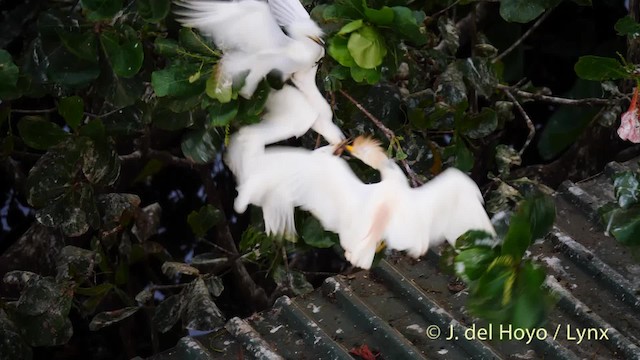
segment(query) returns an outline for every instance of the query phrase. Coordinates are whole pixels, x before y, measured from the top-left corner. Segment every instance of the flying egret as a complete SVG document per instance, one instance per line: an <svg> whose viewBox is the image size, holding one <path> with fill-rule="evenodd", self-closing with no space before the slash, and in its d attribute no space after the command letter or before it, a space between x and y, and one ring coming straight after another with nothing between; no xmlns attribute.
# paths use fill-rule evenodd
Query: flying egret
<svg viewBox="0 0 640 360"><path fill-rule="evenodd" d="M249 70L244 84L239 93L246 98L250 98L260 82L268 74L273 71L281 73L283 81L290 78L294 73L311 69L325 54L322 38L323 32L312 19L298 0L272 0L268 2L255 0L222 1L183 0L175 2L184 9L175 12L183 17L176 19L185 26L196 28L206 35L212 38L215 43L224 53L220 63L224 80L231 80ZM286 34L280 27L284 27Z"/></svg>
<svg viewBox="0 0 640 360"><path fill-rule="evenodd" d="M297 87L286 84L279 90L271 90L265 105L265 111L260 122L255 124L242 127L238 132L233 135L226 152L225 161L236 177L238 184L242 183L249 173L252 173L256 161L261 161L261 155L266 145L287 139L291 137L299 137L305 134L310 128L322 135L331 144L337 144L343 142L344 136L340 129L332 121L332 113L328 103L324 114L317 111L317 107L312 106L308 98ZM306 82L310 74L315 75L315 69L305 72L299 73ZM317 95L324 100L319 92L316 87Z"/></svg>
<svg viewBox="0 0 640 360"><path fill-rule="evenodd" d="M376 141L360 137L348 149L352 155L380 172L382 181L372 184L364 184L353 172L344 160L333 155L336 145L326 146L313 151L296 148L271 147L266 149L252 170L251 177L238 186L238 196L234 204L235 210L241 214L251 204L263 207L265 230L269 233L295 233L293 208L299 206L316 217L326 230L336 232L345 251L345 258L355 266L367 269L371 266L377 245L384 239L389 248L406 251L411 256L418 257L426 253L431 245L437 245L446 240L453 244L460 235L473 228L496 234L483 207L482 196L477 186L468 176L454 168L448 169L426 184L418 188L411 188L404 173L385 153Z"/></svg>

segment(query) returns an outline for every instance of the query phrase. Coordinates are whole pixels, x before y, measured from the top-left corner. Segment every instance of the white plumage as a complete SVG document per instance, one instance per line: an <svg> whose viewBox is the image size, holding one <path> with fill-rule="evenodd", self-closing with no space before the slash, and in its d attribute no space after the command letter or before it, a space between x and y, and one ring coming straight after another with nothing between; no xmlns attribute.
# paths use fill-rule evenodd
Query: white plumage
<svg viewBox="0 0 640 360"><path fill-rule="evenodd" d="M211 38L224 54L221 60L221 67L224 79L232 79L249 69L245 83L239 94L246 98L250 98L260 81L273 70L279 71L286 80L294 73L312 68L324 54L324 49L321 43L322 30L311 19L298 0L277 0L269 3L256 0L220 1L186 0L177 2L183 9L175 12L182 17L177 20L185 26L196 28ZM282 31L280 25L286 29L287 35Z"/></svg>
<svg viewBox="0 0 640 360"><path fill-rule="evenodd" d="M321 223L325 229L338 233L341 245L345 250L345 256L353 265L367 269L371 266L377 245L384 239L390 249L405 250L412 256L417 257L426 253L430 246L439 244L446 239L453 245L458 236L471 229L480 229L496 234L482 204L482 197L475 183L463 173L455 169L449 169L420 188L411 189L402 171L383 151L375 141L359 138L350 149L353 155L381 172L382 181L374 184L364 184L355 175L344 160L333 155L334 146L328 146L312 151L295 148L268 148L255 164L250 179L238 186L238 196L234 205L237 212L244 212L249 204L262 206L267 232L291 234L295 232L293 208L299 206L313 214Z"/></svg>

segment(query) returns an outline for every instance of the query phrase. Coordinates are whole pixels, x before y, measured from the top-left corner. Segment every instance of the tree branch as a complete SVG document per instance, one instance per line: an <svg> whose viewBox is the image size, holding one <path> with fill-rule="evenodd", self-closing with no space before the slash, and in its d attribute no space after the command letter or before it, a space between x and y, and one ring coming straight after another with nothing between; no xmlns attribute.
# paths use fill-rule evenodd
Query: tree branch
<svg viewBox="0 0 640 360"><path fill-rule="evenodd" d="M561 105L578 106L603 106L615 104L618 101L614 99L593 98L573 99L551 96L523 91L506 85L498 84L497 89L511 92L520 97L524 98Z"/></svg>
<svg viewBox="0 0 640 360"><path fill-rule="evenodd" d="M499 61L520 45L528 36L542 24L551 13L554 8L550 8L552 9L547 10L543 15L539 17L537 21L518 39L508 48L500 54L495 57L492 61L493 64Z"/></svg>
<svg viewBox="0 0 640 360"><path fill-rule="evenodd" d="M339 90L341 94L347 98L351 102L368 118L381 130L388 139L393 146L395 143L396 150L400 149L401 150L400 146L397 142L393 141L396 137L395 133L390 129L383 124L378 118L373 115L361 104L347 93L343 90ZM423 183L418 177L417 175L409 165L406 160L399 160L400 163L405 170L410 179L412 187L416 187L422 185Z"/></svg>
<svg viewBox="0 0 640 360"><path fill-rule="evenodd" d="M508 89L503 89L506 95L510 98L525 120L527 126L529 130L529 133L525 142L522 148L519 152L521 156L529 145L535 135L535 129L534 125L532 121L522 106Z"/></svg>
<svg viewBox="0 0 640 360"><path fill-rule="evenodd" d="M168 152L164 151L160 151L152 149L147 149L147 156L143 155L142 151L137 150L129 154L121 155L119 156L120 160L124 162L136 160L144 159L148 157L154 158L168 164L180 167L188 168L193 169L196 164L192 161L188 159L175 156Z"/></svg>

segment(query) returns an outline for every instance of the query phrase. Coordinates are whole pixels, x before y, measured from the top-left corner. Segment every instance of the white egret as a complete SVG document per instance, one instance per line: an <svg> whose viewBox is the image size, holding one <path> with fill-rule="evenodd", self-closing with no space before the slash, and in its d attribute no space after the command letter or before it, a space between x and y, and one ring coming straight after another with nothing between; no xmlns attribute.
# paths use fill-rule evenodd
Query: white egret
<svg viewBox="0 0 640 360"><path fill-rule="evenodd" d="M286 85L281 90L272 90L265 105L265 111L260 122L255 124L242 127L237 133L233 135L225 156L225 161L231 170L236 176L237 181L240 185L246 177L248 172L252 172L256 161L261 161L261 155L266 145L287 139L291 137L299 137L305 134L310 128L319 133L331 144L337 144L343 141L344 137L341 131L332 121L332 113L329 104L322 114L312 106L308 98L296 86ZM310 73L316 74L314 69L300 73L303 81L307 81ZM319 92L316 87L317 95L324 100Z"/></svg>
<svg viewBox="0 0 640 360"><path fill-rule="evenodd" d="M446 240L454 244L458 236L471 229L480 229L496 234L484 209L481 194L476 184L467 176L455 168L449 169L419 188L412 189L401 169L390 159L374 140L359 137L348 150L362 161L381 172L382 181L372 184L365 184L360 181L344 160L333 155L336 146L328 146L312 151L295 148L268 148L256 162L250 178L238 186L238 194L234 206L237 212L244 212L249 204L262 206L266 231L270 233L295 233L293 207L299 206L314 215L326 229L338 233L346 258L355 266L367 269L371 266L377 245L384 239L389 248L407 251L410 256L417 257L423 255L431 245L436 245Z"/></svg>
<svg viewBox="0 0 640 360"><path fill-rule="evenodd" d="M298 0L272 0L268 2L255 0L221 1L183 0L176 3L186 9L175 11L182 18L176 19L185 26L196 28L206 35L212 38L215 43L224 53L221 62L222 74L226 80L230 80L249 70L240 94L249 99L264 76L275 70L283 75L283 80L289 79L294 72L310 70L325 54L322 40L323 32L312 19ZM285 28L286 34L281 30L280 26Z"/></svg>

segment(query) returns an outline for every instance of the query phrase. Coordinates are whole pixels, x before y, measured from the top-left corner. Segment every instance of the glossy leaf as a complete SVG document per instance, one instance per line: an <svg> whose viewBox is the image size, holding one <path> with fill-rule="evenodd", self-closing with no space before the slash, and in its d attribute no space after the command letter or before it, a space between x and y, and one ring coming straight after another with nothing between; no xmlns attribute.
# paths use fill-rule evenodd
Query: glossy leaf
<svg viewBox="0 0 640 360"><path fill-rule="evenodd" d="M154 23L158 22L162 20L168 15L170 8L171 1L167 0L136 0L136 4L138 12L142 18L146 21Z"/></svg>
<svg viewBox="0 0 640 360"><path fill-rule="evenodd" d="M204 129L192 131L184 135L181 146L184 156L192 161L196 163L207 163L213 160L217 153L216 146L214 143L215 139L211 130Z"/></svg>
<svg viewBox="0 0 640 360"><path fill-rule="evenodd" d="M69 137L70 135L57 125L38 116L24 116L18 123L18 130L24 142L29 146L35 149L41 150L45 150L60 143Z"/></svg>
<svg viewBox="0 0 640 360"><path fill-rule="evenodd" d="M81 59L94 63L98 63L98 44L96 34L89 30L89 31L80 32L76 29L72 29L75 31L68 31L63 28L57 28L56 31L66 49L74 55Z"/></svg>
<svg viewBox="0 0 640 360"><path fill-rule="evenodd" d="M391 8L394 13L393 24L393 28L401 34L408 40L420 46L426 43L426 35L420 30L420 25L425 18L424 12L420 11L413 11L406 7L400 6L396 6Z"/></svg>
<svg viewBox="0 0 640 360"><path fill-rule="evenodd" d="M509 22L527 23L535 19L545 11L548 0L504 0L500 2L500 14L502 18Z"/></svg>
<svg viewBox="0 0 640 360"><path fill-rule="evenodd" d="M628 78L629 74L622 64L617 59L590 55L580 57L574 68L575 71L578 76L586 80L602 81L605 80L614 80Z"/></svg>
<svg viewBox="0 0 640 360"><path fill-rule="evenodd" d="M496 112L490 108L483 108L479 114L472 114L465 118L461 123L459 129L463 134L473 139L478 139L483 138L494 132L496 130L498 123Z"/></svg>
<svg viewBox="0 0 640 360"><path fill-rule="evenodd" d="M372 69L382 64L382 61L387 52L387 49L383 38L375 28L367 25L365 25L350 35L349 39L347 43L347 47L356 64L364 69Z"/></svg>
<svg viewBox="0 0 640 360"><path fill-rule="evenodd" d="M88 18L92 20L99 20L108 19L116 15L116 14L122 7L123 0L81 0L82 7L90 12Z"/></svg>
<svg viewBox="0 0 640 360"><path fill-rule="evenodd" d="M338 32L337 35L345 35L357 30L361 28L364 24L364 23L362 19L357 19L344 25Z"/></svg>
<svg viewBox="0 0 640 360"><path fill-rule="evenodd" d="M45 226L54 227L59 227L66 236L79 236L87 232L91 226L95 228L99 227L99 214L96 207L93 196L93 190L91 186L85 183L79 183L74 188L67 191L64 196L51 202L46 206L36 211L36 219Z"/></svg>
<svg viewBox="0 0 640 360"><path fill-rule="evenodd" d="M602 222L605 227L606 232L611 234L621 243L627 245L640 245L640 207L634 206L627 209L617 208L618 207L600 209Z"/></svg>
<svg viewBox="0 0 640 360"><path fill-rule="evenodd" d="M66 123L73 129L76 130L80 125L84 115L84 103L82 99L78 96L73 96L67 97L61 99L58 104L58 113L64 118Z"/></svg>
<svg viewBox="0 0 640 360"><path fill-rule="evenodd" d="M207 40L190 28L182 27L179 32L179 44L187 50L209 56L217 56L218 54Z"/></svg>
<svg viewBox="0 0 640 360"><path fill-rule="evenodd" d="M301 237L306 244L311 246L315 248L328 248L333 246L339 243L339 239L337 238L336 234L324 230L322 226L316 218L309 216L305 220L302 226Z"/></svg>
<svg viewBox="0 0 640 360"><path fill-rule="evenodd" d="M474 247L462 251L455 257L454 264L454 268L457 276L461 277L466 283L479 279L484 273L489 265L496 256L495 251L489 247L481 246L483 247Z"/></svg>
<svg viewBox="0 0 640 360"><path fill-rule="evenodd" d="M614 193L618 203L621 208L626 209L636 204L640 201L639 197L640 189L640 177L637 172L628 171L618 173L613 176Z"/></svg>
<svg viewBox="0 0 640 360"><path fill-rule="evenodd" d="M633 38L637 37L640 33L640 24L635 21L629 16L624 17L619 19L616 23L614 27L618 34L624 36L629 36Z"/></svg>
<svg viewBox="0 0 640 360"><path fill-rule="evenodd" d="M511 217L510 225L502 246L502 254L511 256L514 259L521 259L533 239L531 230L530 221L521 213L519 212Z"/></svg>
<svg viewBox="0 0 640 360"><path fill-rule="evenodd" d="M156 52L160 55L167 57L172 57L177 55L181 52L185 51L175 40L168 38L156 37L154 44L154 48Z"/></svg>
<svg viewBox="0 0 640 360"><path fill-rule="evenodd" d="M41 207L46 205L50 200L58 198L68 189L72 187L78 168L79 161L81 157L81 146L72 141L68 141L50 150L38 160L30 172L26 183L27 191L27 199L30 204L35 207Z"/></svg>
<svg viewBox="0 0 640 360"><path fill-rule="evenodd" d="M91 321L88 328L92 331L96 331L121 321L129 317L137 312L141 307L127 307L121 309L110 311L102 312L95 315Z"/></svg>
<svg viewBox="0 0 640 360"><path fill-rule="evenodd" d="M526 197L525 201L518 205L518 213L522 213L525 218L530 222L531 234L534 240L544 237L551 229L555 221L556 215L555 202L549 195L538 193L539 194L530 195Z"/></svg>
<svg viewBox="0 0 640 360"><path fill-rule="evenodd" d="M202 93L205 89L204 81L189 82L189 78L200 70L199 64L184 63L176 63L171 66L162 70L157 70L152 73L151 83L156 95L160 97L167 96L187 96Z"/></svg>
<svg viewBox="0 0 640 360"><path fill-rule="evenodd" d="M224 285L221 278L217 276L213 275L208 275L203 278L203 280L211 296L215 297L219 297L223 291L224 289Z"/></svg>
<svg viewBox="0 0 640 360"><path fill-rule="evenodd" d="M112 143L106 139L94 140L88 142L86 149L83 153L82 162L82 170L84 175L91 183L99 185L113 185L117 179L120 173L120 159Z"/></svg>
<svg viewBox="0 0 640 360"><path fill-rule="evenodd" d="M0 344L0 357L7 359L18 359L31 360L33 356L32 350L20 335L20 331L8 317L4 310L0 310L0 338L4 340Z"/></svg>
<svg viewBox="0 0 640 360"><path fill-rule="evenodd" d="M206 234L208 230L212 228L222 219L222 215L220 211L211 205L205 205L197 212L193 211L188 215L187 220L192 230L197 237L202 237Z"/></svg>
<svg viewBox="0 0 640 360"><path fill-rule="evenodd" d="M394 19L395 14L393 10L389 6L384 6L380 9L373 9L366 6L366 2L364 2L364 14L367 19L372 23L376 25L383 26L388 26L392 24Z"/></svg>
<svg viewBox="0 0 640 360"><path fill-rule="evenodd" d="M313 291L313 286L307 281L305 275L299 272L291 270L287 271L284 267L280 266L274 270L273 277L274 281L279 285L291 290L294 294L298 295L302 295Z"/></svg>
<svg viewBox="0 0 640 360"><path fill-rule="evenodd" d="M157 306L152 321L154 325L160 333L165 333L171 329L175 325L182 315L186 304L186 300L182 294L174 295L167 298Z"/></svg>
<svg viewBox="0 0 640 360"><path fill-rule="evenodd" d="M185 312L183 316L183 323L185 328L189 329L205 331L212 330L216 330L224 326L225 322L224 316L215 303L211 298L210 292L203 279L198 278L185 290L186 294L184 295L188 300Z"/></svg>
<svg viewBox="0 0 640 360"><path fill-rule="evenodd" d="M222 127L230 124L232 120L236 118L239 110L239 106L237 102L231 102L224 104L217 102L215 102L208 108L209 112L209 118L211 126L217 126Z"/></svg>
<svg viewBox="0 0 640 360"><path fill-rule="evenodd" d="M225 77L220 67L221 66L216 66L210 77L206 80L206 94L211 98L216 100L220 103L224 104L230 102L232 99L233 92L232 87L233 83L232 79Z"/></svg>
<svg viewBox="0 0 640 360"><path fill-rule="evenodd" d="M327 50L329 55L337 61L341 65L346 67L350 67L356 65L356 63L347 46L348 40L346 37L336 36L329 39L328 46Z"/></svg>
<svg viewBox="0 0 640 360"><path fill-rule="evenodd" d="M131 27L125 25L115 31L105 31L100 34L100 40L107 56L114 73L118 76L126 78L132 77L139 72L143 62L144 56L142 43L140 42L136 33Z"/></svg>
<svg viewBox="0 0 640 360"><path fill-rule="evenodd" d="M93 251L73 246L65 246L58 255L57 265L58 278L74 280L81 283L88 278L93 275L94 267L102 260L99 254Z"/></svg>

